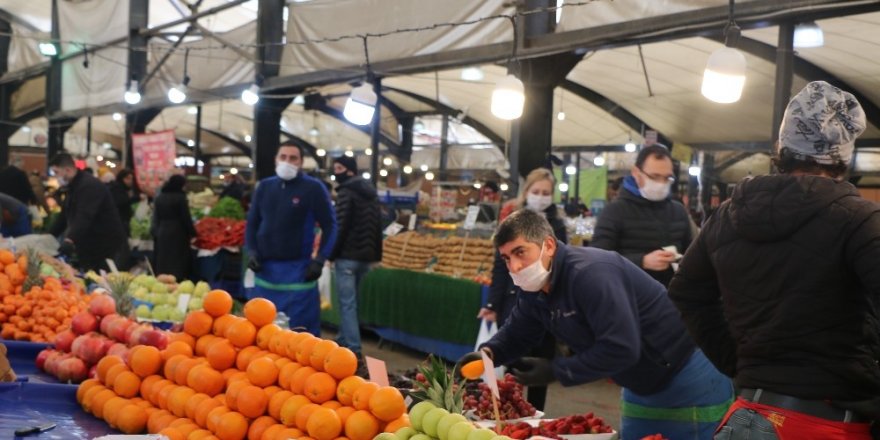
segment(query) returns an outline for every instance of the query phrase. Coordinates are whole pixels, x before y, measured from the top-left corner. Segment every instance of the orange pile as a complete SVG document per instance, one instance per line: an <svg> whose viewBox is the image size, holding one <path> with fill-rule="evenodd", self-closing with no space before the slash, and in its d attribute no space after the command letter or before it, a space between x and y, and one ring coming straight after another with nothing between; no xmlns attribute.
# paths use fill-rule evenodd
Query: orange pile
<svg viewBox="0 0 880 440"><path fill-rule="evenodd" d="M9 250L0 250L0 339L42 342L53 341L57 333L69 328L72 316L86 308L90 296L83 296L79 286L72 285L64 286L59 279L52 277L44 277L44 287L34 287L22 295L22 285L26 276L27 258L24 254L17 259Z"/></svg>
<svg viewBox="0 0 880 440"><path fill-rule="evenodd" d="M232 303L229 293L215 289L204 297L204 310L189 313L184 322L184 332L175 334L165 351L145 346L133 347L128 365L116 356L107 356L97 364L97 378L83 382L77 392L77 399L84 409L126 433L161 433L172 439L269 440L294 438L308 440L370 440L380 432L393 432L409 423L403 396L396 388L379 386L354 375L358 361L352 351L310 334L284 330L273 323L276 312L274 305L266 299L253 299L244 306L245 318L229 315Z"/></svg>

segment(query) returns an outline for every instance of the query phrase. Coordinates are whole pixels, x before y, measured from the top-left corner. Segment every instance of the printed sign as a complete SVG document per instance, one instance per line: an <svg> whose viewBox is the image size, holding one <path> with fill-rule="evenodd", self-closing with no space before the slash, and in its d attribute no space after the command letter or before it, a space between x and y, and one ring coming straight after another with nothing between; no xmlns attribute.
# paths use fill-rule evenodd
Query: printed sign
<svg viewBox="0 0 880 440"><path fill-rule="evenodd" d="M161 186L170 175L174 169L175 150L176 146L174 130L168 130L160 132L152 133L132 134L132 146L134 169L138 186L149 194L156 194Z"/></svg>

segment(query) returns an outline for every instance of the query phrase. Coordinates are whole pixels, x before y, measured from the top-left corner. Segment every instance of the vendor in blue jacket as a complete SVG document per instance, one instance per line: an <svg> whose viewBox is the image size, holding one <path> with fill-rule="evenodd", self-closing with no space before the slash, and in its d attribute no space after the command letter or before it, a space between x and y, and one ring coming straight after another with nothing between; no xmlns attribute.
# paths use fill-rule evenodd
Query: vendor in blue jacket
<svg viewBox="0 0 880 440"><path fill-rule="evenodd" d="M255 274L255 287L247 292L248 298L261 297L271 300L279 311L283 311L289 318L291 328L305 329L316 336L320 336L320 303L316 280L320 277L324 264L332 249L336 238L336 222L328 191L322 182L301 172L303 158L302 149L295 144L281 144L276 155L276 175L260 181L253 194L246 227L246 247L248 254L248 266ZM321 228L321 242L316 257L312 257L316 223Z"/></svg>
<svg viewBox="0 0 880 440"><path fill-rule="evenodd" d="M691 339L664 287L638 267L617 253L593 248L571 247L556 241L552 228L544 217L530 210L520 210L508 217L497 229L494 242L520 292L506 325L489 341L481 346L496 364L505 364L523 356L549 332L559 341L567 345L568 356L558 356L551 360L525 357L515 364L511 371L523 385L545 384L557 380L567 387L609 377L623 387L620 430L622 439L638 439L658 432L671 439L711 439L717 425L732 401L733 389L730 379L718 372ZM474 359L474 352L464 358Z"/></svg>

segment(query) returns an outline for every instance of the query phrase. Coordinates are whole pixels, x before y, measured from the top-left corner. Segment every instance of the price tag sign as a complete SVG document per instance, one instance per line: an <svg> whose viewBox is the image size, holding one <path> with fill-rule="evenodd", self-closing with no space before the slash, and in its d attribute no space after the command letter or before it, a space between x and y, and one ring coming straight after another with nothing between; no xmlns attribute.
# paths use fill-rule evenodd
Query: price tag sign
<svg viewBox="0 0 880 440"><path fill-rule="evenodd" d="M463 228L466 230L470 230L474 227L480 208L476 205L472 205L468 207L467 214L464 223Z"/></svg>
<svg viewBox="0 0 880 440"><path fill-rule="evenodd" d="M408 230L413 231L414 231L416 226L417 217L418 216L414 213L410 215L409 219Z"/></svg>
<svg viewBox="0 0 880 440"><path fill-rule="evenodd" d="M490 389L495 398L500 400L500 395L498 387L498 383L494 365L492 360L485 351L481 350L482 359L484 367L484 371L483 378Z"/></svg>
<svg viewBox="0 0 880 440"><path fill-rule="evenodd" d="M384 233L387 236L393 236L399 233L404 227L404 226L398 223L395 222L390 224L385 228Z"/></svg>
<svg viewBox="0 0 880 440"><path fill-rule="evenodd" d="M246 269L243 281L243 287L246 288L251 288L255 287L255 273L250 269Z"/></svg>
<svg viewBox="0 0 880 440"><path fill-rule="evenodd" d="M389 386L388 375L386 365L384 361L367 356L365 356L366 365L368 370L370 381L382 386Z"/></svg>
<svg viewBox="0 0 880 440"><path fill-rule="evenodd" d="M118 274L119 272L117 268L117 267L112 259L107 258L105 261L108 266L113 274Z"/></svg>
<svg viewBox="0 0 880 440"><path fill-rule="evenodd" d="M187 313L187 307L190 300L191 296L190 294L181 294L178 296L177 309L177 310L183 313Z"/></svg>

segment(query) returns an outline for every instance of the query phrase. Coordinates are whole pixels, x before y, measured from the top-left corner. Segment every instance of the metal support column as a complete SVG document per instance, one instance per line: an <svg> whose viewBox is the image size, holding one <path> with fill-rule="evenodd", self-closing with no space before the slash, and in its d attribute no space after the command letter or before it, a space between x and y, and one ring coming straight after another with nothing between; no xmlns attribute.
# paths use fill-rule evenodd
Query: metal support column
<svg viewBox="0 0 880 440"><path fill-rule="evenodd" d="M92 135L92 116L88 116L86 124L86 142L85 155L86 157L90 156L91 151Z"/></svg>
<svg viewBox="0 0 880 440"><path fill-rule="evenodd" d="M61 63L58 56L54 56L50 58L50 63L46 77L46 97L45 102L46 116L49 124L47 146L46 152L48 160L51 160L54 155L64 150L63 141L65 129L62 120L53 119L52 116L61 109ZM51 27L50 36L57 48L57 42L60 38L60 33L58 21L58 0L52 0L51 11Z"/></svg>
<svg viewBox="0 0 880 440"><path fill-rule="evenodd" d="M18 129L18 125L10 125L2 124L0 127L0 168L4 167L9 164L9 138ZM11 84L0 85L0 121L11 121Z"/></svg>
<svg viewBox="0 0 880 440"><path fill-rule="evenodd" d="M64 138L66 131L68 131L77 120L74 118L65 118L61 119L50 119L49 121L47 155L49 160L57 154L64 151Z"/></svg>
<svg viewBox="0 0 880 440"><path fill-rule="evenodd" d="M285 4L285 0L258 0L257 23L257 55L258 61L255 67L255 82L261 84L266 78L275 77L279 74L284 30L283 11ZM254 107L253 152L256 179L262 179L274 175L274 160L280 141L281 130L280 128L281 114L293 99L279 99L261 98Z"/></svg>
<svg viewBox="0 0 880 440"><path fill-rule="evenodd" d="M439 171L439 180L444 181L448 179L448 154L449 144L448 140L449 120L449 115L443 115L442 120L440 146Z"/></svg>
<svg viewBox="0 0 880 440"><path fill-rule="evenodd" d="M701 173L700 177L701 181L701 209L704 221L706 217L707 217L711 210L711 205L713 190L715 186L715 178L716 176L714 163L715 153L705 152L703 154L703 158L701 166Z"/></svg>
<svg viewBox="0 0 880 440"><path fill-rule="evenodd" d="M580 187L581 163L581 155L582 155L579 151L576 155L575 164L576 168L575 181L575 189L574 196L575 194L575 199L579 199L580 195L579 191Z"/></svg>
<svg viewBox="0 0 880 440"><path fill-rule="evenodd" d="M794 52L793 48L794 32L794 22L787 22L779 26L778 41L776 60L776 65L774 99L771 145L775 144L779 134L779 127L781 123L785 109L790 99L793 79ZM771 150L771 155L775 152Z"/></svg>
<svg viewBox="0 0 880 440"><path fill-rule="evenodd" d="M202 118L202 105L198 105L196 108L195 122L195 126L194 143L193 153L195 168L197 171L201 169L198 165L199 161L202 159L201 144Z"/></svg>
<svg viewBox="0 0 880 440"><path fill-rule="evenodd" d="M141 30L149 27L149 0L131 0L129 4L128 67L128 80L142 82L147 73L147 45L149 37L141 34ZM157 115L158 111L146 118L147 114L141 115L139 111L127 112L126 118L125 143L123 150L122 160L126 168L133 169L133 155L131 141L131 134L144 131L147 123ZM129 87L130 83L125 86Z"/></svg>
<svg viewBox="0 0 880 440"><path fill-rule="evenodd" d="M255 164L256 176L257 180L269 177L275 174L275 157L280 143L281 129L280 125L283 112L291 102L291 98L282 99L262 98L254 107L254 131L253 135L254 155L253 159Z"/></svg>
<svg viewBox="0 0 880 440"><path fill-rule="evenodd" d="M373 82L373 89L377 98L376 105L371 125L370 147L373 153L370 159L370 166L371 180L374 186L378 183L379 140L381 133L381 111L383 98L381 88L381 78L375 78Z"/></svg>

